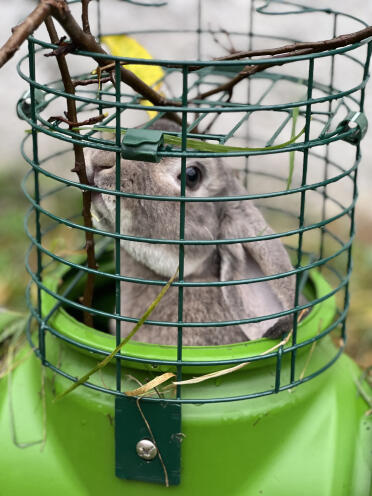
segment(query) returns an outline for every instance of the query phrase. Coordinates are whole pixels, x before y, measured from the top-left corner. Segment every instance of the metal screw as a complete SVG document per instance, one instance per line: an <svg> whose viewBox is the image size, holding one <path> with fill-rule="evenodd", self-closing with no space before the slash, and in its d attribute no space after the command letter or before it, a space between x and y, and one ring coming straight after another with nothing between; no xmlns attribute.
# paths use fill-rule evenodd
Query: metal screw
<svg viewBox="0 0 372 496"><path fill-rule="evenodd" d="M158 452L156 445L150 440L146 439L142 439L144 440L141 440L137 443L136 448L137 455L143 459L148 460L152 460L157 456Z"/></svg>

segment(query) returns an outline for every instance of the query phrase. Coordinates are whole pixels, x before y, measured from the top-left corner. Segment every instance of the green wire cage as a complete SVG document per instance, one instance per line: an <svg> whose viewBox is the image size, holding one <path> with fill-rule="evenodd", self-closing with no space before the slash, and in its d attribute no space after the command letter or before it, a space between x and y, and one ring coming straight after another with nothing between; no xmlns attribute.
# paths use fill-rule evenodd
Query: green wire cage
<svg viewBox="0 0 372 496"><path fill-rule="evenodd" d="M350 300L349 283L352 267L351 249L355 233L354 212L357 195L357 172L361 157L360 142L368 128L364 109L372 42L368 39L348 46L310 54L277 57L275 65L244 79L232 90L213 91L239 74L245 68L267 66L267 59L213 60L227 44L246 50L293 43L290 26L318 22L324 27L325 39L340 35L348 21L355 31L368 25L357 18L326 8L312 8L286 1L248 2L241 10L248 28L229 32L208 22L214 6L200 0L189 6L192 29L151 28L124 32L153 51L154 59L95 54L74 50L66 59L79 70L72 80L86 81L87 85L76 85L74 95L67 93L60 78L47 84L44 75L55 70L55 60L43 57L57 46L30 36L28 55L19 62L18 73L30 85L28 93L17 104L18 113L33 129L22 143L22 155L31 168L22 185L31 205L25 224L31 242L26 265L31 278L27 299L31 314L27 335L36 356L53 377L60 392L79 379L93 364L109 355L122 340L121 325L135 326L146 308L139 308L137 316L125 313L121 305L128 286L156 295L170 278L160 273L151 278L136 276L126 270L121 246L165 247L164 253L177 254L178 276L170 289L177 292L174 320L148 317L144 328L149 335L153 326L174 332L175 345L130 340L103 371L86 380L80 394L87 398L100 398L104 411L115 403L116 475L125 478L172 484L179 484L182 432L187 436L182 446L185 492L188 487L188 426L198 411L203 418L197 432L201 452L206 449L201 439L206 419L219 417L236 426L236 436L244 438L244 423L233 424L239 408L260 420L278 407L289 422L294 421L289 410L297 408L287 394L304 401L303 410L317 389L331 387L330 367L338 371L337 390L345 386L345 376L337 369L346 341L346 319ZM200 288L211 291L247 286L291 277L294 282L292 306L266 315L184 320L186 296ZM263 244L279 239L291 257L291 269L268 274L201 280L189 277L187 253L202 253L240 244ZM199 221L208 226L208 217L201 214L234 203L239 206L254 201L274 230L253 235L190 238L187 231L188 213L201 211ZM146 193L120 187L123 159L147 162L146 168L158 168L166 158L179 165L179 195ZM283 335L204 346L184 345L183 329L227 334L236 326L259 324L274 318L286 321ZM244 186L243 193L202 195L190 191L187 176L189 165L207 160L219 163ZM114 188L105 189L93 184L81 184L72 173L74 147L110 152L116 168ZM154 205L154 211L170 203L179 236L157 236L156 222L164 222L161 214L153 216L153 230L138 229L138 236L123 230L122 203L128 201ZM169 98L169 105L151 105L145 99L120 81L121 67L161 72L151 85ZM84 225L79 204L83 193L109 196L115 217L113 230ZM126 393L170 371L178 382L235 367L230 373L195 383L154 389L139 400ZM153 11L155 23L169 5L128 1L116 8L138 10L140 18ZM162 458L144 462L134 448L141 437L155 440ZM96 268L88 266L83 248L86 231L95 234ZM84 306L81 299L87 274L95 274L95 290L92 308ZM66 99L76 101L79 129L58 118L66 109ZM98 85L88 84L99 58L113 62ZM188 60L164 58L165 47L181 40ZM159 129L159 120L178 116L179 128ZM100 16L105 2L97 2L97 36L104 41ZM336 483L332 493L319 490L316 494L356 494L349 485L345 493ZM81 322L85 311L94 316L94 329ZM268 427L265 436L269 446L275 437ZM209 455L217 449L208 433ZM64 239L64 250L55 249L57 239ZM241 489L230 494L257 494ZM143 419L147 419L153 432L150 436ZM96 124L82 123L97 115ZM268 408L256 409L266 401L271 403ZM59 209L55 207L54 198L61 198ZM291 484L283 494L294 494ZM222 451L229 457L229 450L222 443Z"/></svg>

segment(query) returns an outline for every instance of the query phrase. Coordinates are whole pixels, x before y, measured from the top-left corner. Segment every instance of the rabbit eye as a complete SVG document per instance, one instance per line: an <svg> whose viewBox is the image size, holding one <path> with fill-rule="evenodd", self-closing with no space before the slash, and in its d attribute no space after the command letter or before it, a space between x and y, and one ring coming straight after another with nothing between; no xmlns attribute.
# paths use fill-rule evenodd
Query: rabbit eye
<svg viewBox="0 0 372 496"><path fill-rule="evenodd" d="M196 188L199 184L201 180L202 176L202 174L199 168L194 166L190 166L186 168L186 186L190 188Z"/></svg>

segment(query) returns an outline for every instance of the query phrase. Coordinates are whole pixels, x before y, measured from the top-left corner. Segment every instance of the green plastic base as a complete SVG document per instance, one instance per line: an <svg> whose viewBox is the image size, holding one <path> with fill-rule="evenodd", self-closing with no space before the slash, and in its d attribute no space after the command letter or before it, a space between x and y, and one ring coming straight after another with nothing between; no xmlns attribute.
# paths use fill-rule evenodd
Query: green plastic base
<svg viewBox="0 0 372 496"><path fill-rule="evenodd" d="M168 489L160 485L115 478L114 417L114 397L82 387L58 402L53 402L53 395L65 389L68 384L66 380L45 369L46 419L44 423L41 395L41 364L34 356L29 355L0 385L0 494L16 496L20 495L55 496L147 495L174 494L180 495L202 494L248 496L254 495L287 496L365 496L370 492L372 460L372 418L364 416L368 406L357 393L355 381L361 372L347 356L343 356L330 368L316 378L290 391L240 402L197 405L186 404L182 408L182 433L181 484ZM214 390L242 386L242 382L259 381L266 368L259 367L239 373L217 382L206 383L204 387ZM322 340L312 358L315 367L326 356L334 354L333 343ZM59 345L60 361L64 364L79 357L79 353L64 345ZM41 444L17 448L42 439L44 429L46 433L45 447L41 450ZM80 353L81 367L86 370L88 357ZM26 356L30 352L26 346L20 354Z"/></svg>

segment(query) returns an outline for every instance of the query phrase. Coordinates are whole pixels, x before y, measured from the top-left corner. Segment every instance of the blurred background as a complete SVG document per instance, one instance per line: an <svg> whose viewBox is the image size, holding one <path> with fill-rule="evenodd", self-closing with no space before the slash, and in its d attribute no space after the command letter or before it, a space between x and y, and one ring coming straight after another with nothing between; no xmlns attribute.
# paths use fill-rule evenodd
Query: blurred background
<svg viewBox="0 0 372 496"><path fill-rule="evenodd" d="M0 106L1 110L0 129L1 156L0 173L0 306L25 312L24 292L28 279L24 266L24 258L28 244L23 227L24 217L28 204L21 191L20 182L28 167L20 156L19 146L27 128L26 124L17 118L15 109L17 101L27 88L26 83L17 76L16 64L25 52L24 46L0 72ZM363 367L372 366L372 225L371 202L372 180L372 130L370 130L362 143L363 160L360 166L359 181L360 194L357 209L357 238L354 244L354 270L351 286L351 307L348 320L348 340L347 351ZM121 16L125 8L120 4L120 15L116 15L119 0L101 0L104 28L108 25L111 32L123 31L141 28L149 21L156 25L179 28L194 27L195 15L190 15L191 3L180 0L169 0L166 19L161 9L155 11L157 18L150 9L140 9L141 15L134 5L126 4L126 17ZM244 0L214 0L211 15L207 16L212 27L224 29L228 31L248 29L247 4ZM34 8L35 2L31 0L17 0L13 3L2 1L0 21L0 45L4 43L10 34L10 29ZM369 24L372 24L372 2L339 0L318 1L308 0L305 5L320 8L332 8L360 18ZM292 20L285 19L289 37L302 41L314 41L331 37L328 27L319 23L308 23L305 28ZM185 58L188 51L187 41L181 39L179 43L169 44L149 42L146 47L155 58ZM372 85L368 84L367 91L366 114L372 123ZM339 26L339 33L354 31L361 28L351 21ZM68 250L68 240L54 239L55 249ZM44 80L57 79L57 73L50 70L50 66L45 65ZM217 56L222 48L211 43L210 57ZM352 79L352 75L345 70L336 75L340 79ZM78 199L74 197L76 204L67 206L79 211ZM41 27L37 35L43 39L44 31ZM258 127L254 131L256 139L261 134Z"/></svg>

